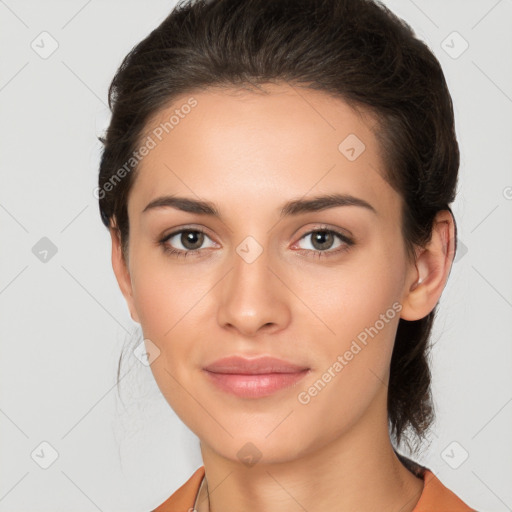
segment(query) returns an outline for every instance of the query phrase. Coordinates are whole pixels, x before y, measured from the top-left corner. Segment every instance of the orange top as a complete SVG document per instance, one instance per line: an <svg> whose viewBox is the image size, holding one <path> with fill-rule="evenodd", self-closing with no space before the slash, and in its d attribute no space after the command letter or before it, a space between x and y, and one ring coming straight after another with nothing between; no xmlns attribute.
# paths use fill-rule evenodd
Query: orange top
<svg viewBox="0 0 512 512"><path fill-rule="evenodd" d="M440 480L427 468L421 467L417 475L422 477L424 481L424 487L419 500L413 512L477 512L467 505L456 495L442 484ZM205 473L204 466L200 466L193 474L186 483L177 490L163 503L151 512L192 512L199 488Z"/></svg>

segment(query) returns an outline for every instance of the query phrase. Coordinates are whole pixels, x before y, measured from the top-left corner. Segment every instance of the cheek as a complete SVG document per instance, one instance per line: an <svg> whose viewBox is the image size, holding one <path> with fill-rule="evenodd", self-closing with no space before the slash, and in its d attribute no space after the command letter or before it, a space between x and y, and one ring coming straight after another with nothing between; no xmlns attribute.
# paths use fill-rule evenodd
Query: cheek
<svg viewBox="0 0 512 512"><path fill-rule="evenodd" d="M145 337L164 340L166 336L170 335L174 327L192 306L187 306L193 299L194 291L184 283L184 270L179 268L173 268L156 250L135 249L131 255L131 274L134 306L137 311Z"/></svg>
<svg viewBox="0 0 512 512"><path fill-rule="evenodd" d="M173 306L177 305L178 301L177 295L165 281L157 280L153 281L150 275L147 274L143 282L134 281L134 304L139 316L141 326L145 337L150 338L161 339L173 326L175 322L171 312L177 310Z"/></svg>
<svg viewBox="0 0 512 512"><path fill-rule="evenodd" d="M401 308L396 298L396 287L391 273L382 273L382 265L374 262L372 268L368 265L359 269L354 267L351 272L341 273L339 283L329 289L327 300L319 294L317 304L321 304L320 312L323 320L333 332L321 336L317 348L319 356L314 375L297 390L299 410L308 416L309 420L325 439L346 429L361 417L377 395L386 393L390 362Z"/></svg>
<svg viewBox="0 0 512 512"><path fill-rule="evenodd" d="M193 316L200 304L201 291L179 283L179 275L150 266L143 273L141 266L139 275L144 277L140 279L134 278L134 302L137 309L144 338L148 339L158 347L159 352L150 367L157 385L172 409L180 416L189 417L191 407L190 396L187 391L194 389L195 370L194 363L198 358L196 353L197 347L192 340L196 332L196 324L193 320Z"/></svg>
<svg viewBox="0 0 512 512"><path fill-rule="evenodd" d="M133 267L132 276L134 305L138 314L144 338L152 341L160 351L160 356L151 366L159 384L160 378L171 383L173 379L164 371L167 370L178 378L183 371L184 361L192 364L199 359L195 353L199 349L193 339L197 335L201 325L197 320L207 302L205 295L211 287L208 283L191 277L184 266L171 266L161 258L157 261L146 258L142 255L133 258Z"/></svg>
<svg viewBox="0 0 512 512"><path fill-rule="evenodd" d="M400 295L400 259L397 254L392 258L377 249L368 251L359 259L339 272L338 277L330 280L330 287L322 290L315 288L310 290L311 306L322 320L322 342L323 350L321 371L326 370L337 361L338 356L342 356L343 372L345 385L363 385L369 378L386 380L402 306L399 301Z"/></svg>
<svg viewBox="0 0 512 512"><path fill-rule="evenodd" d="M352 260L329 273L325 272L312 276L301 275L295 278L294 292L297 289L297 296L306 298L305 302L309 309L309 325L314 326L326 341L331 340L337 348L372 326L384 315L385 326L388 327L389 321L398 322L400 305L397 301L400 297L400 278L399 265L393 266L380 255L380 260L376 254L368 253ZM385 331L383 324L379 321L378 327Z"/></svg>

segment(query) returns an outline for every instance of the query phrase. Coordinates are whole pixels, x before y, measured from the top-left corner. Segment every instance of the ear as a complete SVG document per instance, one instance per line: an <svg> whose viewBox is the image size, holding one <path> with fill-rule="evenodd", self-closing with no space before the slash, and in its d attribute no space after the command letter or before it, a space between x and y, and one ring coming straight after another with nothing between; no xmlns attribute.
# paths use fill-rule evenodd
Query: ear
<svg viewBox="0 0 512 512"><path fill-rule="evenodd" d="M406 281L405 293L402 302L401 318L411 321L418 320L428 315L434 308L439 300L450 273L455 253L456 230L454 220L450 211L444 210L438 213L434 221L431 239L427 246L417 252L416 265L412 267Z"/></svg>
<svg viewBox="0 0 512 512"><path fill-rule="evenodd" d="M114 224L109 229L112 242L112 266L120 289L127 303L131 317L135 322L140 323L133 299L133 292L131 279L127 262L125 260L121 247L121 239L119 230Z"/></svg>

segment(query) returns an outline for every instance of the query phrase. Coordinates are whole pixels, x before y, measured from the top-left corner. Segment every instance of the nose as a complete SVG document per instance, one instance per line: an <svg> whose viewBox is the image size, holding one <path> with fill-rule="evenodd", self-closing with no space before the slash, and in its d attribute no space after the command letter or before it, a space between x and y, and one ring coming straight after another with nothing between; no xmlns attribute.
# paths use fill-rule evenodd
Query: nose
<svg viewBox="0 0 512 512"><path fill-rule="evenodd" d="M263 250L259 255L254 254L256 248L249 245L249 249L245 252L241 248L232 256L232 267L220 284L220 294L218 301L217 321L222 328L235 331L246 337L253 337L263 331L270 333L286 328L291 319L289 299L291 293L283 283L287 279L279 275L281 271L278 262L271 262L267 251Z"/></svg>

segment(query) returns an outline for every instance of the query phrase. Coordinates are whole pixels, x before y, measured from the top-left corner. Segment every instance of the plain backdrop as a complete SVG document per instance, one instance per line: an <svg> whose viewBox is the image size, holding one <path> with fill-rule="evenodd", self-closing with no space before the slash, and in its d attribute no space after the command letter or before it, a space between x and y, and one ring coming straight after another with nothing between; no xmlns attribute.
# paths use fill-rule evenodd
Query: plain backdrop
<svg viewBox="0 0 512 512"><path fill-rule="evenodd" d="M169 496L202 464L197 439L183 424L161 396L149 369L130 356L124 366L120 400L116 386L117 362L123 345L141 334L132 321L111 269L109 234L101 222L94 194L101 146L97 138L108 125L107 88L123 56L169 14L175 1L56 1L0 0L0 127L1 154L0 221L0 343L0 512L116 511L148 511ZM389 0L384 3L413 27L441 61L453 99L461 158L458 196L453 208L459 227L459 253L442 297L433 337L433 387L437 417L430 444L416 460L432 469L444 484L478 510L501 512L512 510L512 221L512 2L508 0Z"/></svg>

